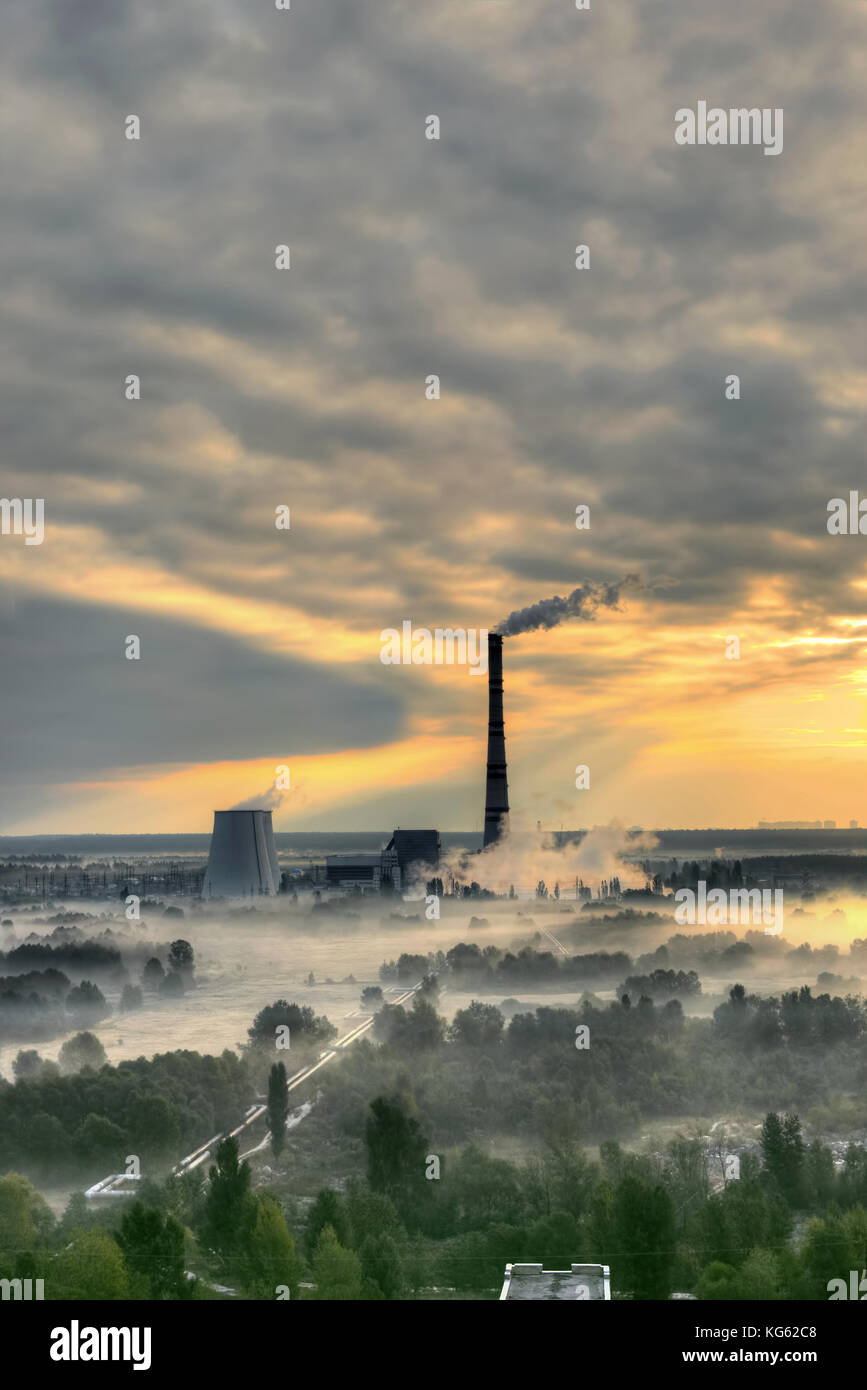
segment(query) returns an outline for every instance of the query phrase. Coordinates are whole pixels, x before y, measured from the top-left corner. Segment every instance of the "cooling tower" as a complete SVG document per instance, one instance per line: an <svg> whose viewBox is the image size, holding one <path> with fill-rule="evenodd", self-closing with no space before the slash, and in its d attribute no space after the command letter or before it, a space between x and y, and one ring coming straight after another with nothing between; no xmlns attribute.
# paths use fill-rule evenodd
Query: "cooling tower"
<svg viewBox="0 0 867 1390"><path fill-rule="evenodd" d="M497 842L508 825L508 793L504 730L503 703L502 656L503 637L489 632L488 639L489 710L484 836L484 847Z"/></svg>
<svg viewBox="0 0 867 1390"><path fill-rule="evenodd" d="M215 811L208 864L203 885L202 896L206 898L216 897L237 898L274 895L279 891L280 873L274 840L271 811L260 810Z"/></svg>

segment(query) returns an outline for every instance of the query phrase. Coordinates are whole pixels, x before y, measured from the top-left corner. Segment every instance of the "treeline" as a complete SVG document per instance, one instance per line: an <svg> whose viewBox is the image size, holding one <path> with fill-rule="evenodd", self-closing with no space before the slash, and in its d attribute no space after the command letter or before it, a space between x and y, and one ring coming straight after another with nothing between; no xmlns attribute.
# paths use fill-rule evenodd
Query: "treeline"
<svg viewBox="0 0 867 1390"><path fill-rule="evenodd" d="M474 943L459 943L444 954L426 956L404 953L395 961L385 963L379 968L380 979L411 982L432 970L446 973L456 988L483 991L534 985L555 986L584 982L613 984L632 968L633 961L626 952L586 954L564 959L550 951L540 951L529 946L513 952L490 945L481 948Z"/></svg>
<svg viewBox="0 0 867 1390"><path fill-rule="evenodd" d="M155 1160L177 1156L221 1129L234 1127L255 1096L245 1062L228 1049L219 1058L186 1051L159 1054L149 1061L142 1058L63 1077L46 1063L32 1079L20 1079L14 1084L0 1081L0 1170L21 1169L55 1177L79 1173L90 1178L121 1170L125 1156L132 1153Z"/></svg>
<svg viewBox="0 0 867 1390"><path fill-rule="evenodd" d="M846 964L853 970L867 970L867 939L853 939L848 955L842 955L836 944L813 948L807 942L794 948L780 938L749 929L740 940L734 932L717 930L696 935L676 934L654 951L634 958L624 951L583 953L565 957L539 945L546 939L536 932L532 944L510 949L460 942L447 951L428 954L405 953L380 965L380 980L411 984L431 970L450 981L456 989L485 993L520 988L565 988L619 987L634 995L643 991L657 997L666 991L683 997L701 992L696 973L700 970L730 969L732 974L768 964L771 959L792 969L804 969L828 976L832 967Z"/></svg>
<svg viewBox="0 0 867 1390"><path fill-rule="evenodd" d="M548 1112L537 1153L519 1165L470 1145L446 1154L433 1138L428 1118L406 1091L376 1096L367 1108L362 1131L367 1180L352 1179L343 1192L323 1187L306 1211L253 1189L251 1170L231 1138L220 1142L205 1185L194 1173L141 1184L141 1198L130 1205L89 1208L81 1195L74 1197L59 1223L27 1180L15 1174L0 1179L0 1260L11 1277L44 1279L47 1299L197 1299L217 1297L220 1285L245 1298L337 1301L410 1299L450 1290L463 1297L496 1298L508 1262L531 1261L562 1270L574 1261L609 1264L614 1299L662 1300L679 1291L703 1300L778 1301L827 1298L861 1266L867 1231L867 1149L851 1144L840 1171L821 1142L805 1143L798 1115L769 1112L762 1127L759 1154L743 1154L736 1169L720 1150L723 1178L714 1183L714 1156L701 1140L679 1134L656 1156L628 1154L614 1140L601 1144L598 1162L589 1160L569 1116Z"/></svg>
<svg viewBox="0 0 867 1390"><path fill-rule="evenodd" d="M829 1282L858 1267L867 1234L867 1149L850 1145L842 1171L836 1173L831 1152L819 1142L806 1145L797 1115L768 1113L761 1132L760 1155L743 1155L737 1177L729 1177L714 1191L714 1158L702 1141L679 1135L654 1157L628 1154L614 1141L601 1144L599 1163L589 1161L568 1117L549 1111L544 1117L541 1151L521 1166L493 1156L471 1144L454 1154L439 1154L427 1120L412 1096L378 1096L370 1105L364 1130L369 1188L391 1207L381 1209L379 1233L389 1236L387 1270L391 1298L436 1285L495 1297L507 1262L530 1261L561 1270L574 1261L610 1264L615 1298L666 1299L676 1290L704 1299L827 1299ZM357 1188L349 1201L328 1190L320 1193L307 1219L305 1243L312 1250L328 1225L346 1250L357 1248L351 1204L358 1201ZM792 1239L797 1222L808 1225L798 1243Z"/></svg>
<svg viewBox="0 0 867 1390"><path fill-rule="evenodd" d="M120 951L97 942L25 943L0 956L0 964L22 967L32 964L35 968L0 977L0 1041L37 1041L59 1036L71 1029L92 1026L113 1012L97 983L84 977L75 986L60 965L77 972L91 967L106 973L115 986L125 980L119 1004L121 1012L139 1008L145 991L177 999L193 983L194 949L181 938L162 948L166 958L165 969L158 956L146 954L153 946L139 952L146 957L138 986L131 983Z"/></svg>
<svg viewBox="0 0 867 1390"><path fill-rule="evenodd" d="M360 1042L332 1072L322 1072L324 1103L332 1130L351 1136L363 1126L364 1095L394 1087L405 1070L421 1092L437 1133L450 1145L506 1133L531 1141L538 1131L540 1111L551 1108L573 1115L588 1141L625 1137L649 1118L718 1114L728 1108L769 1109L782 1097L803 1111L826 1106L829 1094L847 1098L848 1121L867 1123L867 1104L853 1079L864 1075L867 1064L867 1007L860 999L813 995L808 987L771 999L758 999L738 984L710 1019L685 1018L679 998L655 1001L643 993L635 1003L628 994L605 1006L586 1001L575 1008L542 1007L513 1014L509 1023L496 1005L478 999L456 1013L450 1025L436 1013L435 990L416 996L411 1008L387 1005L375 1016L374 1035L381 1048Z"/></svg>
<svg viewBox="0 0 867 1390"><path fill-rule="evenodd" d="M20 976L0 978L0 1041L33 1041L59 1036L73 1028L91 1026L110 1014L111 1010L98 986L86 979L76 986L59 970L50 969L45 971L32 971Z"/></svg>

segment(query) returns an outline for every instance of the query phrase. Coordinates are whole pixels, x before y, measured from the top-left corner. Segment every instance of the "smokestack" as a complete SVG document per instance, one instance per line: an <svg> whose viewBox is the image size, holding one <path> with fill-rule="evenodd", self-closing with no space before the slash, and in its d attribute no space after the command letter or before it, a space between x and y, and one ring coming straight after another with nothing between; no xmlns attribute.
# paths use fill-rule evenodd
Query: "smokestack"
<svg viewBox="0 0 867 1390"><path fill-rule="evenodd" d="M272 811L260 810L215 811L209 858L202 891L202 897L253 897L262 895L273 896L279 891L280 874L272 826Z"/></svg>
<svg viewBox="0 0 867 1390"><path fill-rule="evenodd" d="M484 847L497 842L508 825L508 792L504 729L502 663L503 637L496 633L488 633L489 711L486 790L484 831Z"/></svg>

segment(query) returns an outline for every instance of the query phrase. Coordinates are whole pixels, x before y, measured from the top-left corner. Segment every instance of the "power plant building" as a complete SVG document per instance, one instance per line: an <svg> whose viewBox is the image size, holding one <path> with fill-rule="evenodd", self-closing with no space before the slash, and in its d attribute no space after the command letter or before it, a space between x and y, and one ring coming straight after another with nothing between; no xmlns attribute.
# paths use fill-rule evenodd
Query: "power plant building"
<svg viewBox="0 0 867 1390"><path fill-rule="evenodd" d="M215 812L209 856L202 892L203 898L250 898L276 895L280 888L281 876L274 839L271 810L229 810Z"/></svg>
<svg viewBox="0 0 867 1390"><path fill-rule="evenodd" d="M413 830L396 829L383 850L378 853L365 853L326 857L326 881L329 886L335 888L376 892L389 887L398 892L409 886L416 874L436 870L439 866L441 847L439 832L431 829Z"/></svg>
<svg viewBox="0 0 867 1390"><path fill-rule="evenodd" d="M434 869L439 867L441 844L439 832L433 829L407 830L398 828L393 834L384 853L394 852L404 882L408 873L414 866L419 865Z"/></svg>

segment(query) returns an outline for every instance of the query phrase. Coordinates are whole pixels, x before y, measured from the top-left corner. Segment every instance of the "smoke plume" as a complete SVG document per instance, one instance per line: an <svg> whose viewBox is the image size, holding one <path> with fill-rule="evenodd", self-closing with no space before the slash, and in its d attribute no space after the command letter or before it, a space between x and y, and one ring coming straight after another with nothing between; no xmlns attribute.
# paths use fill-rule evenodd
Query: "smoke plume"
<svg viewBox="0 0 867 1390"><path fill-rule="evenodd" d="M554 596L513 612L496 626L495 632L503 636L515 635L541 628L550 629L572 618L592 620L600 607L618 609L621 594L625 589L640 586L642 581L638 575L629 574L620 580L610 583L598 583L586 581L573 590L567 597Z"/></svg>
<svg viewBox="0 0 867 1390"><path fill-rule="evenodd" d="M233 806L231 810L252 810L275 811L281 806L285 794L283 790L271 786L261 795L252 797Z"/></svg>

